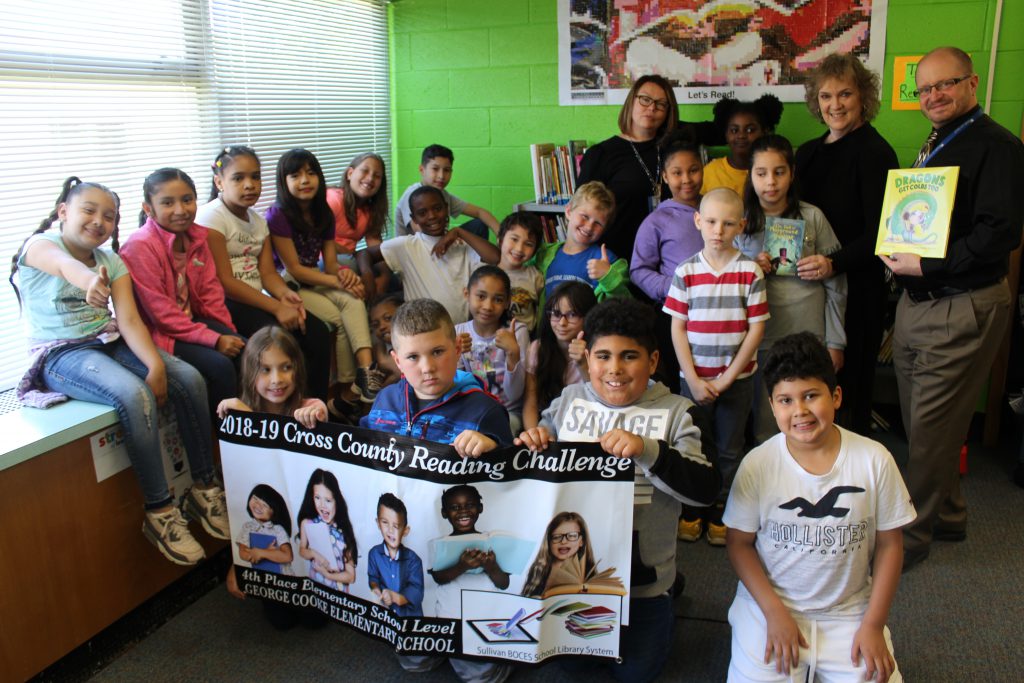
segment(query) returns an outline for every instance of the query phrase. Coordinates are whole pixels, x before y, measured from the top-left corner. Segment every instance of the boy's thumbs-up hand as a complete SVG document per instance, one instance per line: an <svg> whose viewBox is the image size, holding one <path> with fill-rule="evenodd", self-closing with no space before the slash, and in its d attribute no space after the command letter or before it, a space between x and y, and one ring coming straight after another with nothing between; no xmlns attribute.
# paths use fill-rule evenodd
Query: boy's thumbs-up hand
<svg viewBox="0 0 1024 683"><path fill-rule="evenodd" d="M578 364L584 361L587 344L584 338L584 332L581 330L576 337L569 343L567 351L568 358L573 362Z"/></svg>
<svg viewBox="0 0 1024 683"><path fill-rule="evenodd" d="M99 271L92 279L86 292L86 302L90 305L99 308L106 308L110 295L110 281L106 266L100 266Z"/></svg>
<svg viewBox="0 0 1024 683"><path fill-rule="evenodd" d="M594 280L600 280L609 270L611 266L606 246L602 243L601 248L601 259L588 259L587 266L588 277Z"/></svg>

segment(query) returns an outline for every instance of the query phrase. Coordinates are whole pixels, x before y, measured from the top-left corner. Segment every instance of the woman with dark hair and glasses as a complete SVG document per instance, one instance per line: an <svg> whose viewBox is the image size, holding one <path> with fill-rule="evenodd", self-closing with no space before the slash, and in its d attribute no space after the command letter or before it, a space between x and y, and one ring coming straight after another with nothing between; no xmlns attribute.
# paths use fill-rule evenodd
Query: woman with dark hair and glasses
<svg viewBox="0 0 1024 683"><path fill-rule="evenodd" d="M843 404L837 419L839 423L863 435L870 435L873 380L882 334L882 314L887 290L883 266L874 253L887 173L899 164L894 150L870 123L879 110L879 78L853 54L831 54L807 75L805 87L807 108L829 128L824 134L801 145L796 154L796 174L803 200L821 208L843 247L831 254L807 256L798 262L798 274L816 272L822 278L845 273L848 281L848 296L845 320L847 344L843 367L838 380L843 389Z"/></svg>
<svg viewBox="0 0 1024 683"><path fill-rule="evenodd" d="M670 194L661 181L661 162L659 144L664 137L685 123L679 121L678 107L672 86L664 77L647 74L637 79L629 91L618 116L619 133L589 148L581 163L579 184L595 180L603 182L614 193L616 201L616 218L605 235L605 243L612 252L627 259L632 255L636 233L640 224L662 198L669 198ZM721 135L712 122L694 124L693 139L706 144L722 144Z"/></svg>

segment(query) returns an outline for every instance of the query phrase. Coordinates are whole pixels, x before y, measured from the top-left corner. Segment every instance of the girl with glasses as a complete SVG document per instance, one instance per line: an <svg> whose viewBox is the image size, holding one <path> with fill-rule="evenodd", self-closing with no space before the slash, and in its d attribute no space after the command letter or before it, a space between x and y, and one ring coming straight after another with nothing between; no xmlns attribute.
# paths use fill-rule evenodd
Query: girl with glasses
<svg viewBox="0 0 1024 683"><path fill-rule="evenodd" d="M575 512L559 512L552 519L547 526L543 543L528 573L522 595L529 597L541 597L546 589L555 587L549 585L553 572L573 557L578 557L585 572L595 567L595 562L586 523L583 517Z"/></svg>
<svg viewBox="0 0 1024 683"><path fill-rule="evenodd" d="M526 358L526 375L523 405L523 429L531 429L538 426L541 412L560 394L566 385L589 380L585 356L586 342L583 338L582 330L585 315L598 303L592 287L580 282L566 282L556 288L548 302L540 322L538 338L530 344Z"/></svg>

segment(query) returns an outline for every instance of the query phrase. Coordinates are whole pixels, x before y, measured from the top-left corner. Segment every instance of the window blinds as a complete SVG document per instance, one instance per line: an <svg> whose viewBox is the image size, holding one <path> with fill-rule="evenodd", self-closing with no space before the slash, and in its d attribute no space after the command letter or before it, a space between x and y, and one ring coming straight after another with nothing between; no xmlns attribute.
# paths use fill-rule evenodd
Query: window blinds
<svg viewBox="0 0 1024 683"><path fill-rule="evenodd" d="M335 0L316 2L288 0L99 0L89 3L62 0L34 3L0 0L0 111L4 119L0 131L0 252L8 261L25 238L51 210L63 180L70 174L109 185L122 199L121 241L136 227L144 176L163 165L182 168L196 180L201 204L208 199L211 181L210 165L219 147L230 144L249 144L259 153L263 167L264 187L258 210L264 210L274 200L274 168L280 153L296 146L312 150L321 161L329 184L337 184L348 161L358 153L375 150L391 167L386 14L383 0ZM0 353L0 389L14 386L26 366L26 347L16 300L9 286L0 289Z"/></svg>

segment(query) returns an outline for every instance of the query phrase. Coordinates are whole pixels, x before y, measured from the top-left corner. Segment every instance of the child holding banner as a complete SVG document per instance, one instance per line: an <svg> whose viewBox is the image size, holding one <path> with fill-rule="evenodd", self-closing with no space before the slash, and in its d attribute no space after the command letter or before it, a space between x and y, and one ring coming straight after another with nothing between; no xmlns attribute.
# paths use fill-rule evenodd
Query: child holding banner
<svg viewBox="0 0 1024 683"><path fill-rule="evenodd" d="M457 370L459 357L454 324L444 306L430 299L417 299L405 303L397 310L391 324L392 356L403 375L403 380L382 389L368 415L360 419L361 427L453 445L461 457L476 457L501 445L511 445L512 435L506 410L494 397L486 393L472 374Z"/></svg>
<svg viewBox="0 0 1024 683"><path fill-rule="evenodd" d="M246 346L241 359L241 397L222 400L217 407L217 415L222 419L226 417L229 409L247 412L262 412L290 416L308 428L313 429L318 421L325 421L327 417L327 408L323 401L315 398L304 398L307 384L304 355L295 337L283 328L276 326L266 326L253 334Z"/></svg>
<svg viewBox="0 0 1024 683"><path fill-rule="evenodd" d="M400 306L391 322L392 356L403 375L402 380L381 390L369 414L361 419L362 427L449 444L463 457L477 457L500 446L512 445L512 438L507 411L495 398L485 392L471 374L457 370L459 358L454 325L448 312L442 304L430 299L414 299ZM512 670L505 664L450 658L450 662L460 680L484 683L501 683ZM442 665L444 657L398 655L399 663L409 672L425 672Z"/></svg>
<svg viewBox="0 0 1024 683"><path fill-rule="evenodd" d="M606 453L634 460L636 475L633 520L634 539L630 593L630 624L622 630L620 650L622 660L614 674L619 680L646 681L655 679L665 665L671 645L674 619L669 592L675 576L676 524L682 502L703 507L713 502L721 486L721 475L705 455L715 447L694 423L691 400L672 394L664 385L649 381L658 364L657 342L649 308L633 299L612 298L592 309L584 321L584 336L588 341L589 383L570 384L543 414L540 425L522 433L515 443L543 451L554 440L598 442Z"/></svg>

